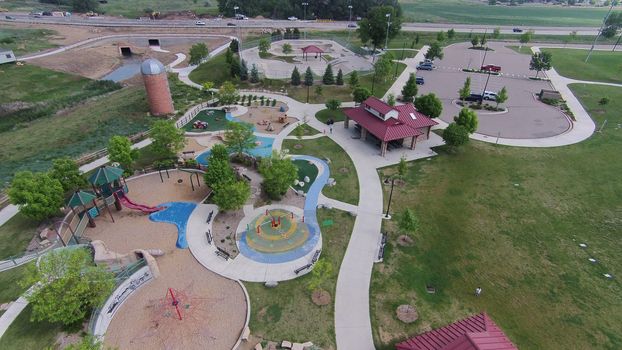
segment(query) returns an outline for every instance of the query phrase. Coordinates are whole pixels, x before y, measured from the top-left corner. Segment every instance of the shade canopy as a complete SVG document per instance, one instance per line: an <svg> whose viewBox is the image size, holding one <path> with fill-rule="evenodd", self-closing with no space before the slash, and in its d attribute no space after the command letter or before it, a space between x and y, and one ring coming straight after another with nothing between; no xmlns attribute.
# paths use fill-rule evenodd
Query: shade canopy
<svg viewBox="0 0 622 350"><path fill-rule="evenodd" d="M111 183L121 178L123 174L123 169L115 167L109 166L100 166L94 174L89 177L89 181L92 185L96 186L100 186Z"/></svg>
<svg viewBox="0 0 622 350"><path fill-rule="evenodd" d="M93 202L93 200L97 198L96 195L91 192L79 190L81 191L79 191L74 192L68 203L68 206L72 208L85 205Z"/></svg>

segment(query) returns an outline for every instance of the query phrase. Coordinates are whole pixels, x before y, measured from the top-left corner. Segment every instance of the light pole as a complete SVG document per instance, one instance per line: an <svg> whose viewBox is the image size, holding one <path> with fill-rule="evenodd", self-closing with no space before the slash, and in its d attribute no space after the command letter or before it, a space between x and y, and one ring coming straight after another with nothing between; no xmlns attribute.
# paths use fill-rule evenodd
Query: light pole
<svg viewBox="0 0 622 350"><path fill-rule="evenodd" d="M234 6L235 18L236 20L237 18L237 10L240 8L238 6Z"/></svg>
<svg viewBox="0 0 622 350"><path fill-rule="evenodd" d="M306 8L309 4L308 2L304 2L302 3L303 9L303 22L306 21ZM304 35L304 39L306 39L306 27L305 25Z"/></svg>
<svg viewBox="0 0 622 350"><path fill-rule="evenodd" d="M352 10L353 6L352 5L348 5L349 13L348 30L348 43L349 43L351 32L350 27L349 29L351 22L352 14Z"/></svg>
<svg viewBox="0 0 622 350"><path fill-rule="evenodd" d="M390 216L389 212L392 199L392 197L394 186L395 177L392 177L391 180L391 187L390 194L386 211L386 212L384 217L389 220Z"/></svg>
<svg viewBox="0 0 622 350"><path fill-rule="evenodd" d="M391 15L392 14L388 13L385 15L387 19L387 30L385 44L385 52L388 48L388 41L390 26L391 23L390 20Z"/></svg>

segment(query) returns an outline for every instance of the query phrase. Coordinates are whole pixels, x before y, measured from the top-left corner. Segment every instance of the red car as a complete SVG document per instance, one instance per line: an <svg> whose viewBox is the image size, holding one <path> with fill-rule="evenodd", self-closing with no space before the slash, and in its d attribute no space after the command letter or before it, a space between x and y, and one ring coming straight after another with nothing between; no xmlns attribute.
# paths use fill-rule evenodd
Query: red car
<svg viewBox="0 0 622 350"><path fill-rule="evenodd" d="M481 70L484 71L496 72L497 73L501 71L501 67L496 65L489 64L481 67Z"/></svg>

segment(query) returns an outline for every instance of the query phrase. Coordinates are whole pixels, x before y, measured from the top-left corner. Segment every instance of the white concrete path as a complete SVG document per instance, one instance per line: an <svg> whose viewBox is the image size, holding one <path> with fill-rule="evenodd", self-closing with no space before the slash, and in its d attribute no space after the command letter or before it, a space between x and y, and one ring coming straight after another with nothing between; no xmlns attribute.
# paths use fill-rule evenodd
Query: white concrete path
<svg viewBox="0 0 622 350"><path fill-rule="evenodd" d="M402 61L397 61L408 65L395 81L392 86L388 89L383 98L386 101L390 93L396 97L401 94L401 91L404 86L412 73L416 73L416 67L420 61L424 60L429 47L428 45L424 45L413 58L409 58Z"/></svg>

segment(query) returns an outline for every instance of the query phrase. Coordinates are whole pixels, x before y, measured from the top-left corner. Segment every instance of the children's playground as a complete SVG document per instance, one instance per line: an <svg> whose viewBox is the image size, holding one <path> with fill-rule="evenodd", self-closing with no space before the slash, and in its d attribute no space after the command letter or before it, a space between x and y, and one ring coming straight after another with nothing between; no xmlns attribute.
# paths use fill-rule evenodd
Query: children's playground
<svg viewBox="0 0 622 350"><path fill-rule="evenodd" d="M209 132L224 131L228 122L244 122L253 125L255 131L265 134L276 135L282 132L284 128L297 121L297 119L287 115L287 105L281 102L276 103L275 106L260 106L256 101L250 106L236 106L235 110L226 112L219 108L209 108L202 110L182 128L186 131L193 133L204 133Z"/></svg>

